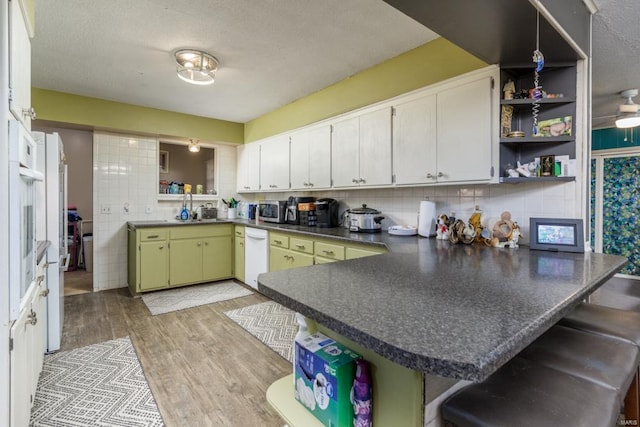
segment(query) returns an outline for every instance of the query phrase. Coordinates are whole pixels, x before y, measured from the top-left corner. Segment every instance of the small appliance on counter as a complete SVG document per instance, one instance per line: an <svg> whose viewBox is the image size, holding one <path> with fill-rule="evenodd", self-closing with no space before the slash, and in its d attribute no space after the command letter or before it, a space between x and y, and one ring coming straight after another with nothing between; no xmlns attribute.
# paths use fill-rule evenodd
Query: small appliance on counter
<svg viewBox="0 0 640 427"><path fill-rule="evenodd" d="M348 221L350 231L370 233L380 232L382 227L381 222L384 218L379 210L368 208L366 204L363 204L361 208L347 209Z"/></svg>
<svg viewBox="0 0 640 427"><path fill-rule="evenodd" d="M268 200L258 202L258 210L257 214L260 220L267 222L278 223L285 223L286 219L287 201Z"/></svg>
<svg viewBox="0 0 640 427"><path fill-rule="evenodd" d="M298 197L292 196L287 200L286 217L286 223L294 225L300 225L300 211L298 207L299 203L310 203L315 201L315 197Z"/></svg>
<svg viewBox="0 0 640 427"><path fill-rule="evenodd" d="M333 227L337 227L339 224L339 217L338 213L339 207L339 203L337 200L330 198L324 198L316 201L315 204L317 220L317 227L329 228Z"/></svg>

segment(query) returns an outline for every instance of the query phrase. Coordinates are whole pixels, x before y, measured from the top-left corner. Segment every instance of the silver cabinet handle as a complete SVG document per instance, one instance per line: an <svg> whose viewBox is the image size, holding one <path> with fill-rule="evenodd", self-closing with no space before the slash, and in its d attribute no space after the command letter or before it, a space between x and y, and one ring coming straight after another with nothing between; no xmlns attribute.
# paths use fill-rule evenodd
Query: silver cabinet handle
<svg viewBox="0 0 640 427"><path fill-rule="evenodd" d="M361 178L357 181L360 183L366 183L366 180L362 178Z"/></svg>
<svg viewBox="0 0 640 427"><path fill-rule="evenodd" d="M329 250L323 250L322 252L328 255L334 255L334 252Z"/></svg>
<svg viewBox="0 0 640 427"><path fill-rule="evenodd" d="M352 183L356 183L356 185L359 181L359 179L355 178L353 178L352 181Z"/></svg>
<svg viewBox="0 0 640 427"><path fill-rule="evenodd" d="M313 183L309 182L308 185L309 187L313 187L315 185Z"/></svg>
<svg viewBox="0 0 640 427"><path fill-rule="evenodd" d="M281 245L282 243L282 241L280 240L275 240L274 238L274 243Z"/></svg>
<svg viewBox="0 0 640 427"><path fill-rule="evenodd" d="M239 242L240 247L241 246L244 246L244 242Z"/></svg>
<svg viewBox="0 0 640 427"><path fill-rule="evenodd" d="M161 245L158 247L160 251L161 250L164 248L164 245Z"/></svg>
<svg viewBox="0 0 640 427"><path fill-rule="evenodd" d="M46 297L48 296L50 291L49 289L44 289L46 290L42 290L40 294L41 296Z"/></svg>
<svg viewBox="0 0 640 427"><path fill-rule="evenodd" d="M27 323L28 323L35 326L37 324L37 320L38 321L36 312L34 312L31 308L31 310L27 317Z"/></svg>
<svg viewBox="0 0 640 427"><path fill-rule="evenodd" d="M426 176L426 178L431 179L435 178L434 177L432 173L427 173Z"/></svg>
<svg viewBox="0 0 640 427"><path fill-rule="evenodd" d="M28 116L31 120L35 120L36 118L36 113L34 108L32 107L30 108L24 108L22 109L22 113L23 117L27 118Z"/></svg>
<svg viewBox="0 0 640 427"><path fill-rule="evenodd" d="M159 237L159 235L150 235L146 237L150 239L155 239Z"/></svg>
<svg viewBox="0 0 640 427"><path fill-rule="evenodd" d="M305 246L300 244L296 244L295 246L300 249L305 249Z"/></svg>
<svg viewBox="0 0 640 427"><path fill-rule="evenodd" d="M202 243L200 240L197 244L197 246L201 246L202 244Z"/></svg>
<svg viewBox="0 0 640 427"><path fill-rule="evenodd" d="M438 177L443 177L446 175L442 172L439 172L438 175Z"/></svg>

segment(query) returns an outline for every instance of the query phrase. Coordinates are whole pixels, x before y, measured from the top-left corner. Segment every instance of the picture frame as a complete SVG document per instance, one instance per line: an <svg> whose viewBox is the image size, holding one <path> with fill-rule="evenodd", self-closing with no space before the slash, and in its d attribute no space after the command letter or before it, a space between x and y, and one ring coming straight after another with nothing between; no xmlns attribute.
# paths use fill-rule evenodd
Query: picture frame
<svg viewBox="0 0 640 427"><path fill-rule="evenodd" d="M169 173L169 151L159 150L159 172L162 173Z"/></svg>
<svg viewBox="0 0 640 427"><path fill-rule="evenodd" d="M530 249L557 252L569 252L584 253L584 236L583 223L582 219L560 218L532 218L530 220Z"/></svg>
<svg viewBox="0 0 640 427"><path fill-rule="evenodd" d="M555 176L555 155L545 155L540 157L540 176L545 177Z"/></svg>

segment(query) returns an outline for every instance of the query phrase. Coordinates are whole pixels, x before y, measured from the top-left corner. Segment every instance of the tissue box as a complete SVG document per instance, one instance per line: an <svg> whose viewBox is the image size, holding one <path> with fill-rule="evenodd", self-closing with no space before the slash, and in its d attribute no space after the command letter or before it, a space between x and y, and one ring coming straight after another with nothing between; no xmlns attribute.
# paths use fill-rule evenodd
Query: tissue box
<svg viewBox="0 0 640 427"><path fill-rule="evenodd" d="M295 342L294 368L295 372L295 387L294 392L295 398L321 422L326 426L352 426L354 415L353 408L349 398L355 374L355 360L361 358L361 356L322 334L316 333Z"/></svg>

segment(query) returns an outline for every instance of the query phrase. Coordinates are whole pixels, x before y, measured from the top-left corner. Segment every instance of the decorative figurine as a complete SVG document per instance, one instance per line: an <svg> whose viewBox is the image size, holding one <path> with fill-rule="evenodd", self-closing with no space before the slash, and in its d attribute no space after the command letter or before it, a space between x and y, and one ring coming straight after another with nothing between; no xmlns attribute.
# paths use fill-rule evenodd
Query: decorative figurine
<svg viewBox="0 0 640 427"><path fill-rule="evenodd" d="M509 79L505 84L503 88L504 96L505 101L506 100L512 100L515 92L515 85L513 81L514 80Z"/></svg>
<svg viewBox="0 0 640 427"><path fill-rule="evenodd" d="M466 224L462 220L458 219L454 223L450 228L449 241L454 244L460 242L467 244L471 244L475 240L476 232L474 227L470 223Z"/></svg>
<svg viewBox="0 0 640 427"><path fill-rule="evenodd" d="M484 227L482 225L482 212L477 204L474 212L469 219L469 224L474 227L475 233L475 240L480 242L482 239L482 232Z"/></svg>
<svg viewBox="0 0 640 427"><path fill-rule="evenodd" d="M493 228L493 237L485 239L485 243L490 246L504 248L504 247L517 248L519 239L522 235L519 225L511 220L511 216L510 212L506 211L501 214L501 219L496 222Z"/></svg>
<svg viewBox="0 0 640 427"><path fill-rule="evenodd" d="M449 218L446 214L442 214L437 218L436 231L436 239L443 240L448 240L450 232L449 229Z"/></svg>

